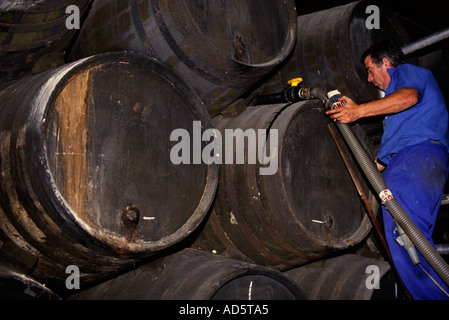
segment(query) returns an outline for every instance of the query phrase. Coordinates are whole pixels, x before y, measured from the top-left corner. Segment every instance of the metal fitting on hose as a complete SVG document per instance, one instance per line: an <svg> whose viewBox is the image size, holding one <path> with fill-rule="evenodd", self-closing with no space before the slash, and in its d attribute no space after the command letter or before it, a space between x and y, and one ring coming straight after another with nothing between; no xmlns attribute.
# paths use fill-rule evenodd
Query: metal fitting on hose
<svg viewBox="0 0 449 320"><path fill-rule="evenodd" d="M308 100L313 99L312 94L311 96L311 91L312 87L304 87L299 90L298 95L302 100Z"/></svg>

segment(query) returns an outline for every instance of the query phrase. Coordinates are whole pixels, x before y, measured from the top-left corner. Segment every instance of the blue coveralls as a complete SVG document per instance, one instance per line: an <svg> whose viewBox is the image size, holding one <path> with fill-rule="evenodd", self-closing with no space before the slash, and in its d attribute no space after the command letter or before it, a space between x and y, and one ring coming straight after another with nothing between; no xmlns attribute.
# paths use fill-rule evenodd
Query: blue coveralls
<svg viewBox="0 0 449 320"><path fill-rule="evenodd" d="M419 92L419 99L417 104L410 108L399 113L387 116L384 121L384 132L381 145L378 154L378 159L387 165L384 175L386 184L404 210L427 239L433 245L432 235L444 190L449 170L448 159L448 114L443 97L436 81L431 72L425 69L408 64L404 64L388 70L391 80L385 94L388 95L401 88L413 88ZM395 265L402 280L414 299L448 299L419 267L413 265L407 253L393 238L393 232L395 225L393 218L386 208L382 206L385 235ZM449 292L448 288L418 251L422 265L445 290Z"/></svg>

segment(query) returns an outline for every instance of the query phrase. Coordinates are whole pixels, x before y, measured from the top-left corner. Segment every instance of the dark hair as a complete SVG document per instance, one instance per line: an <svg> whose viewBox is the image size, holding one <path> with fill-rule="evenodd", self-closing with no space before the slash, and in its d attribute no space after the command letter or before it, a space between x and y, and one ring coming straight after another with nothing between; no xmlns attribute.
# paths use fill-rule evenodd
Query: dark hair
<svg viewBox="0 0 449 320"><path fill-rule="evenodd" d="M406 59L404 54L401 48L395 42L391 41L382 41L382 42L375 44L365 51L362 56L362 62L363 64L367 56L371 56L372 60L376 65L381 66L383 58L387 58L390 62L393 67L397 67L398 65L406 63Z"/></svg>

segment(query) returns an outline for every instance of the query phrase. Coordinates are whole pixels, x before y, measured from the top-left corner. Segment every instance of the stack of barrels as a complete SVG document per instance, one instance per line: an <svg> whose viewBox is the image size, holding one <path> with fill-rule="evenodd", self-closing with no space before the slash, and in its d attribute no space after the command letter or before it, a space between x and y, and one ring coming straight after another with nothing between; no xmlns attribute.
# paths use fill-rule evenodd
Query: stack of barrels
<svg viewBox="0 0 449 320"><path fill-rule="evenodd" d="M382 30L364 28L366 2L362 1L303 16L293 1L228 1L96 0L92 1L30 0L17 4L7 1L0 5L0 57L0 82L5 85L0 92L0 263L5 270L1 277L15 280L0 282L3 291L21 291L8 283L28 283L30 277L65 296L69 265L78 268L81 291L73 295L73 299L309 299L308 289L285 272L339 254L357 265L346 253L364 241L370 233L371 224L329 129L330 123L319 100L290 104L249 106L253 96L284 90L288 79L302 76L307 85L340 90L361 102L375 98L377 93L368 89L358 63L361 52L376 41L388 38L404 44L407 38L400 24L386 8L383 12ZM208 162L195 160L208 142L202 134L213 127L219 130L267 130L267 139L257 144L268 144L274 131L277 135L276 167L272 175L260 175L260 169L266 164ZM188 135L187 161L175 165L172 157L173 147L179 142L171 133L180 128ZM82 27L78 32L68 31L65 24L70 14L64 11L69 4L79 7ZM369 151L374 153L377 146L363 124L353 127ZM56 67L42 57L63 56L63 63ZM53 294L43 290L39 297L54 298ZM383 274L388 274L389 266L382 266ZM365 193L370 194L369 187L364 183Z"/></svg>

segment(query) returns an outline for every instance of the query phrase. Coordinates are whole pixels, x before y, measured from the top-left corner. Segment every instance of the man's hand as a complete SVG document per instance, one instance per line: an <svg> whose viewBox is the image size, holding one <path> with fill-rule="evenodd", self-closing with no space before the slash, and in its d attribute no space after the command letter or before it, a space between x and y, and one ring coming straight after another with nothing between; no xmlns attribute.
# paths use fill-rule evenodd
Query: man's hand
<svg viewBox="0 0 449 320"><path fill-rule="evenodd" d="M360 106L356 104L353 100L345 96L343 96L338 100L345 103L342 106L338 108L332 109L326 112L326 114L330 116L330 118L338 120L341 123L350 123L355 121L361 118L358 111Z"/></svg>
<svg viewBox="0 0 449 320"><path fill-rule="evenodd" d="M402 88L394 92L383 98L359 105L349 98L344 96L338 100L346 103L338 108L330 110L326 112L332 119L336 119L342 123L348 123L353 122L361 118L366 117L392 114L400 112L414 106L419 100L419 94L417 90L410 88Z"/></svg>

